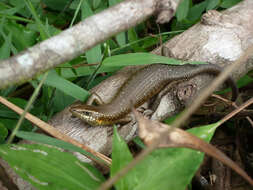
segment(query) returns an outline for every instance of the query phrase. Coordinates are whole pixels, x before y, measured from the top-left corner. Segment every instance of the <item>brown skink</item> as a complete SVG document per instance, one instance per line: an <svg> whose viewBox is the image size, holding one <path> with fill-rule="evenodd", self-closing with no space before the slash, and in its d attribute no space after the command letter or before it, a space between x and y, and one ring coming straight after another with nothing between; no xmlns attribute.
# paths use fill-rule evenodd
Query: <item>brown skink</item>
<svg viewBox="0 0 253 190"><path fill-rule="evenodd" d="M132 74L126 82L124 83L110 103L96 106L83 104L71 107L70 112L75 116L88 123L93 126L103 126L110 125L124 121L124 117L130 112L132 106L137 107L141 105L149 99L160 92L166 86L170 83L174 81L185 80L192 78L197 75L204 73L213 75L217 75L223 70L216 65L210 64L193 65L193 64L176 65L158 64L153 64L145 67ZM238 90L234 81L230 76L226 81L227 85L232 88L232 99L233 101L237 98Z"/></svg>

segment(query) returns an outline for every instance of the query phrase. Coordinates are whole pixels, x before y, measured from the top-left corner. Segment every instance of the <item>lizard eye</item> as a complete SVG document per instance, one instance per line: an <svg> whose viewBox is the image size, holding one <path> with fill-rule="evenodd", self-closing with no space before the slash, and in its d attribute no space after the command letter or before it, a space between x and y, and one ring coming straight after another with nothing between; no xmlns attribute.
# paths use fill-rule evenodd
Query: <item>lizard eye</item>
<svg viewBox="0 0 253 190"><path fill-rule="evenodd" d="M84 111L83 114L87 116L91 116L91 113L86 111Z"/></svg>

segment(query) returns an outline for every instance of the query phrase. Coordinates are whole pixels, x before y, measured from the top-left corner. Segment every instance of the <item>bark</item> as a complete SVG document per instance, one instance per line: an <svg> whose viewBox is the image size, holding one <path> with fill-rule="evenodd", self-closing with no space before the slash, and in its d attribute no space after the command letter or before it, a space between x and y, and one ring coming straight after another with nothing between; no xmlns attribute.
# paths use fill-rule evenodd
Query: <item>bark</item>
<svg viewBox="0 0 253 190"><path fill-rule="evenodd" d="M170 19L174 14L179 0L126 0L119 4L86 19L73 27L62 32L60 34L50 38L6 60L0 61L0 89L4 88L7 86L18 83L22 83L51 68L77 57L89 49L122 31L124 31L140 23L152 15L157 14L158 18L158 21L162 23L170 20Z"/></svg>

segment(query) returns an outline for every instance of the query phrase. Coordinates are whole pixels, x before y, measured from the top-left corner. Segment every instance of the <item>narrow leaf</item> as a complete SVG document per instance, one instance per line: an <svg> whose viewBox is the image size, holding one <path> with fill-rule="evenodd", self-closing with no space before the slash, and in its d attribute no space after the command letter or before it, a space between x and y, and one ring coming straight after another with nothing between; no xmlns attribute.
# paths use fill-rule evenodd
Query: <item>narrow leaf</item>
<svg viewBox="0 0 253 190"><path fill-rule="evenodd" d="M56 88L69 95L79 100L83 101L88 97L89 93L89 92L65 79L61 77L53 70L51 70L45 82L45 84ZM38 78L41 79L41 77Z"/></svg>
<svg viewBox="0 0 253 190"><path fill-rule="evenodd" d="M187 17L189 9L190 3L190 1L188 0L182 0L178 7L176 12L176 16L179 22L180 21L181 21Z"/></svg>

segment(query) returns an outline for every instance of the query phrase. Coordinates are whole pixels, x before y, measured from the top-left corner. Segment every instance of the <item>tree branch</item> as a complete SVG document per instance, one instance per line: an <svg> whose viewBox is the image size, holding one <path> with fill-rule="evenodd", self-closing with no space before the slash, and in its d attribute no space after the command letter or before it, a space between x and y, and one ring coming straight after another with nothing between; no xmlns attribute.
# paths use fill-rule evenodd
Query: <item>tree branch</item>
<svg viewBox="0 0 253 190"><path fill-rule="evenodd" d="M89 49L118 33L126 30L140 23L152 15L158 14L158 21L163 22L168 21L174 14L179 0L127 0L108 9L90 17L79 23L73 27L66 30L57 35L34 46L6 60L0 61L0 89L4 88L10 85L23 82L35 77L37 75L64 62L71 60L80 55ZM163 16L165 13L170 14L170 18L164 19Z"/></svg>

